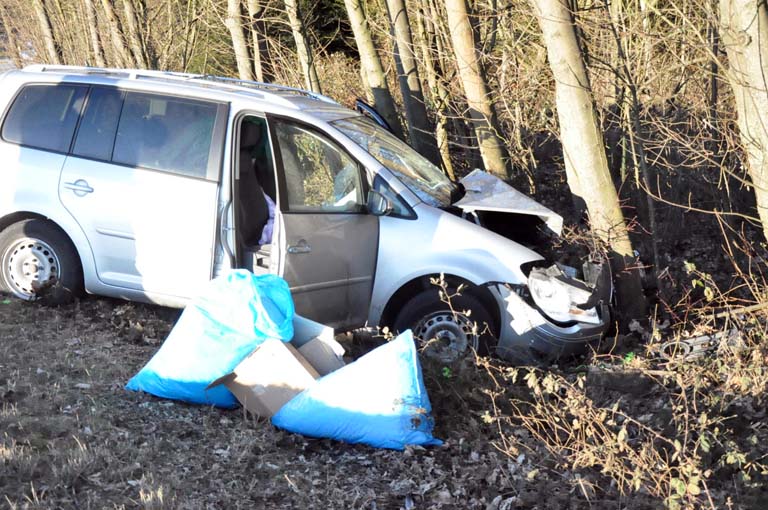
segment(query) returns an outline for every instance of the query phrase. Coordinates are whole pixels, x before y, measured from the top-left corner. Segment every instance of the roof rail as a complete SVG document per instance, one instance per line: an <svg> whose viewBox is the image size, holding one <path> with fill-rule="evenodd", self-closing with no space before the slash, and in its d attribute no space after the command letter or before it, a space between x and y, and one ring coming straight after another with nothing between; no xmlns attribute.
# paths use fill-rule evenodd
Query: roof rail
<svg viewBox="0 0 768 510"><path fill-rule="evenodd" d="M322 94L298 88L268 83L211 75L200 75L196 80L214 81L213 82L238 85L247 88L262 90L291 93L303 95L324 102L337 105L339 103L331 98Z"/></svg>
<svg viewBox="0 0 768 510"><path fill-rule="evenodd" d="M23 71L36 72L75 72L83 74L109 76L135 80L148 79L191 82L202 85L210 85L224 89L251 92L257 90L265 95L269 95L271 99L281 100L285 105L294 106L289 102L284 100L278 93L287 93L301 95L330 104L338 104L336 101L324 95L302 89L274 84L218 76L154 70L105 68L82 66L54 65L37 64L24 67Z"/></svg>

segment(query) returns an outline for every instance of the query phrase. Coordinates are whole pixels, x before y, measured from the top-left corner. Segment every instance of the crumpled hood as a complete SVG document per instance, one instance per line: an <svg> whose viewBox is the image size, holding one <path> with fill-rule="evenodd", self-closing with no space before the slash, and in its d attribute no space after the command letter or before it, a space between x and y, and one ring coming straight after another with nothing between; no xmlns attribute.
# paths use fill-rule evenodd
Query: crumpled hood
<svg viewBox="0 0 768 510"><path fill-rule="evenodd" d="M466 195L454 205L469 213L477 210L494 211L537 216L557 235L561 234L563 226L563 217L537 202L528 196L520 192L497 177L481 170L477 169L459 181L465 186Z"/></svg>

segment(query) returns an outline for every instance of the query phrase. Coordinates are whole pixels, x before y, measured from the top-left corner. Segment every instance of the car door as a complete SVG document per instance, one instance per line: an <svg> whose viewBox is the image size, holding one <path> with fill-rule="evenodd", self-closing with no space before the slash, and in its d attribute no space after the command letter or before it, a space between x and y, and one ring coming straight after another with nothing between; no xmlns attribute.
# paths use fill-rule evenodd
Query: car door
<svg viewBox="0 0 768 510"><path fill-rule="evenodd" d="M183 297L193 296L202 285L210 279L216 220L217 190L226 115L226 106L184 98L124 91L106 87L93 87L90 92L71 153L65 162L59 185L59 196L62 203L83 229L93 253L99 280L108 285L152 293Z"/></svg>
<svg viewBox="0 0 768 510"><path fill-rule="evenodd" d="M306 125L279 118L269 118L277 172L279 210L277 214L282 275L288 281L299 314L337 328L350 328L363 325L367 319L378 251L379 227L377 217L368 213L365 204L367 185L362 168L339 144L323 133Z"/></svg>

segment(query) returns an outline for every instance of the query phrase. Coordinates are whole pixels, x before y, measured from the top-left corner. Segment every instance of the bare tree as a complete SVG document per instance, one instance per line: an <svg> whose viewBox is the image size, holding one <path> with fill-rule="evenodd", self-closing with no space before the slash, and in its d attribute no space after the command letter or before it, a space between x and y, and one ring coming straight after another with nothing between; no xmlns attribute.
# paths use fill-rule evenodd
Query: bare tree
<svg viewBox="0 0 768 510"><path fill-rule="evenodd" d="M560 137L563 149L568 183L573 193L586 203L592 231L610 247L612 266L617 277L617 287L620 306L628 317L638 317L644 314L645 304L638 271L631 269L634 259L634 254L616 190L610 175L605 150L605 143L595 112L594 101L581 50L577 41L572 14L565 0L531 0L541 28L555 82L556 105L560 124Z"/></svg>
<svg viewBox="0 0 768 510"><path fill-rule="evenodd" d="M763 0L720 0L720 33L728 58L729 67L728 80L733 91L735 99L740 136L747 155L747 161L756 199L758 212L762 225L764 235L768 240L768 47L768 8Z"/></svg>
<svg viewBox="0 0 768 510"><path fill-rule="evenodd" d="M449 92L445 86L441 68L439 64L439 54L437 48L437 37L435 33L434 20L426 13L430 9L429 0L422 0L417 17L417 28L421 37L422 58L426 72L427 82L432 94L432 101L436 116L435 132L437 145L445 172L452 180L456 179L451 159L449 147L448 118L448 108L450 101Z"/></svg>
<svg viewBox="0 0 768 510"><path fill-rule="evenodd" d="M131 51L133 55L133 59L137 67L146 69L150 67L140 32L136 11L133 0L122 0L127 28L127 37Z"/></svg>
<svg viewBox="0 0 768 510"><path fill-rule="evenodd" d="M239 78L245 80L253 80L253 75L249 57L248 46L242 21L242 10L240 0L227 0L227 11L225 23L230 33L233 48L234 49Z"/></svg>
<svg viewBox="0 0 768 510"><path fill-rule="evenodd" d="M475 43L475 37L469 17L466 0L445 0L450 33L459 73L469 107L469 112L476 134L480 151L486 170L501 178L505 179L509 177L507 166L507 152L499 130L497 116L490 97L490 91L482 71Z"/></svg>
<svg viewBox="0 0 768 510"><path fill-rule="evenodd" d="M84 4L88 25L89 36L94 60L97 66L102 67L106 67L106 61L101 41L97 20L96 10L92 0L84 0Z"/></svg>
<svg viewBox="0 0 768 510"><path fill-rule="evenodd" d="M17 40L14 26L11 23L12 16L8 12L11 7L5 6L0 6L0 22L3 26L6 39L6 46L15 65L19 68L23 66L23 62Z"/></svg>
<svg viewBox="0 0 768 510"><path fill-rule="evenodd" d="M386 76L380 57L376 49L368 22L362 4L360 0L345 0L345 5L360 56L361 68L366 85L370 89L375 108L385 119L393 129L396 135L402 138L402 130L393 99L387 83Z"/></svg>
<svg viewBox="0 0 768 510"><path fill-rule="evenodd" d="M395 58L401 92L402 93L410 140L416 150L435 164L439 164L440 158L430 127L416 59L414 53L414 46L408 14L404 0L387 0L386 4L394 36L396 49Z"/></svg>
<svg viewBox="0 0 768 510"><path fill-rule="evenodd" d="M321 93L321 88L309 42L306 36L306 28L298 4L297 0L284 0L284 4L290 23L300 64L304 75L307 88L314 92Z"/></svg>
<svg viewBox="0 0 768 510"><path fill-rule="evenodd" d="M118 66L126 66L131 67L136 65L131 56L126 46L126 39L119 19L115 11L113 0L101 0L102 7L109 27L110 37L117 61Z"/></svg>
<svg viewBox="0 0 768 510"><path fill-rule="evenodd" d="M261 0L247 0L247 4L253 60L253 68L256 80L262 82L271 81L273 76L270 67L271 63L269 60L268 47L264 19L266 2Z"/></svg>
<svg viewBox="0 0 768 510"><path fill-rule="evenodd" d="M47 55L47 60L53 64L62 64L62 59L61 50L58 43L55 38L49 14L43 0L33 0L32 2L43 39Z"/></svg>

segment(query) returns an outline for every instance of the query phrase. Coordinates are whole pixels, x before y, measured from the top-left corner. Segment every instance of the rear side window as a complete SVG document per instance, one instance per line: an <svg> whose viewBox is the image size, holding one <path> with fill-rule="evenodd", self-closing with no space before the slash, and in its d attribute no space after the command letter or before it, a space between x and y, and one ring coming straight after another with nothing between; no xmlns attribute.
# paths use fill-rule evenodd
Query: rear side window
<svg viewBox="0 0 768 510"><path fill-rule="evenodd" d="M75 155L91 158L106 160L110 160L114 143L123 100L123 93L115 89L94 87L91 91L79 128L73 151Z"/></svg>
<svg viewBox="0 0 768 510"><path fill-rule="evenodd" d="M67 85L32 85L26 87L19 93L6 117L2 130L2 136L4 140L36 148L60 152L68 152L87 90L87 86Z"/></svg>
<svg viewBox="0 0 768 510"><path fill-rule="evenodd" d="M117 131L112 160L117 163L166 171L194 177L205 178L208 171L212 140L217 110L216 104L186 99L127 92L126 94Z"/></svg>

